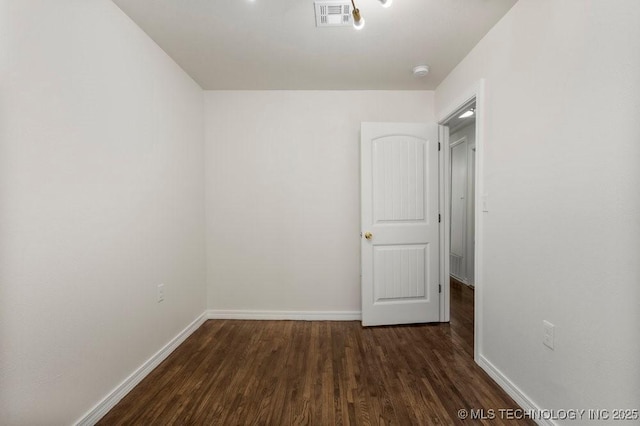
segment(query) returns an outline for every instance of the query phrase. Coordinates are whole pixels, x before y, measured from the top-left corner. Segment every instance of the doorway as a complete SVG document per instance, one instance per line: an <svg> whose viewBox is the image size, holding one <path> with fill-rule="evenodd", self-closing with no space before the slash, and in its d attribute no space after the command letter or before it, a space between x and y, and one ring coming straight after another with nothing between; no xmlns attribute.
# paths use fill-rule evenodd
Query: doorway
<svg viewBox="0 0 640 426"><path fill-rule="evenodd" d="M448 190L445 198L448 208L447 216L448 254L448 276L450 308L450 320L452 332L456 334L463 349L472 357L474 356L475 278L475 226L476 208L475 204L476 128L476 99L473 98L453 112L442 124L445 128L445 148L448 152L448 170L445 176Z"/></svg>

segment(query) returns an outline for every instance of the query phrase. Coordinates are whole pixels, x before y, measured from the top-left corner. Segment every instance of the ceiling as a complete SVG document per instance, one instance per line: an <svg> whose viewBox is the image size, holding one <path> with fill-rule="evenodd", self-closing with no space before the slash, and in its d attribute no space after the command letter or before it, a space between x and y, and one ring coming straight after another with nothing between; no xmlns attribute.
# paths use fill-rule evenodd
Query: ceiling
<svg viewBox="0 0 640 426"><path fill-rule="evenodd" d="M267 90L272 89L336 90L407 90L434 89L517 0L396 0L390 8L383 8L377 0L355 0L366 22L365 28L359 31L349 27L315 28L314 0L112 0L205 89ZM412 75L413 66L428 64L431 70L427 77L419 79Z"/></svg>

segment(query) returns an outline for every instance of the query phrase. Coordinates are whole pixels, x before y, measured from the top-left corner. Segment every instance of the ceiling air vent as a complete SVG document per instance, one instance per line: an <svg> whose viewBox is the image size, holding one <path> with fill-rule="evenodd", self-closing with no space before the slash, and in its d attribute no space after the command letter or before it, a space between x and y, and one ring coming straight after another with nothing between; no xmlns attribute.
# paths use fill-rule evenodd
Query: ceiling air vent
<svg viewBox="0 0 640 426"><path fill-rule="evenodd" d="M315 7L316 25L318 27L352 26L352 16L351 18L352 7L350 2L331 0L326 0L324 1L318 1L314 2Z"/></svg>

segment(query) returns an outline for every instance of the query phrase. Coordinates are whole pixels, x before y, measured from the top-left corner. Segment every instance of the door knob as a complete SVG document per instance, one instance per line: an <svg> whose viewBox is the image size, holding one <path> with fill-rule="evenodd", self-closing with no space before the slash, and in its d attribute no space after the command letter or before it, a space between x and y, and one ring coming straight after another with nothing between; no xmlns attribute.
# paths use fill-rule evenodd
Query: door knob
<svg viewBox="0 0 640 426"><path fill-rule="evenodd" d="M364 237L368 240L372 240L373 236L374 235L370 232L365 232Z"/></svg>

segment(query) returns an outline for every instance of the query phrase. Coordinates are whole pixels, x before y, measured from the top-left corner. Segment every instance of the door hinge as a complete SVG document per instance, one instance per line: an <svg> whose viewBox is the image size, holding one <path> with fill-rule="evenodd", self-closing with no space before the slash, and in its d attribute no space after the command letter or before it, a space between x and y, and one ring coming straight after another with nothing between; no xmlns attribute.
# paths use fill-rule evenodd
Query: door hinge
<svg viewBox="0 0 640 426"><path fill-rule="evenodd" d="M438 142L438 151L442 150L441 149L441 144L442 143Z"/></svg>
<svg viewBox="0 0 640 426"><path fill-rule="evenodd" d="M441 223L441 214L438 214L438 222Z"/></svg>
<svg viewBox="0 0 640 426"><path fill-rule="evenodd" d="M439 286L439 293L442 293L442 287L440 283Z"/></svg>

